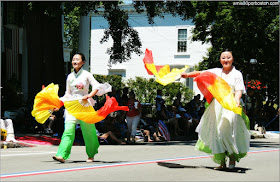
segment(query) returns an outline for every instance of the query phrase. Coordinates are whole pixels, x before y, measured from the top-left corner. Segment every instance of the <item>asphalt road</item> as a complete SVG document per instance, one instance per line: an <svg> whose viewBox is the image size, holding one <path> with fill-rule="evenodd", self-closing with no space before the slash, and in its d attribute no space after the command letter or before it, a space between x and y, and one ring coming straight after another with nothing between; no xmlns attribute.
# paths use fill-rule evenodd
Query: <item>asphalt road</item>
<svg viewBox="0 0 280 182"><path fill-rule="evenodd" d="M213 169L216 165L207 154L194 150L195 141L159 143L154 143L131 145L101 145L93 163L85 163L87 158L84 146L73 146L70 159L63 163L52 160L52 156L56 153L58 146L43 145L34 147L15 148L1 149L1 181L98 181L279 181L279 138L264 138L260 139L251 139L250 153L236 165L236 169L232 170L218 171Z"/></svg>

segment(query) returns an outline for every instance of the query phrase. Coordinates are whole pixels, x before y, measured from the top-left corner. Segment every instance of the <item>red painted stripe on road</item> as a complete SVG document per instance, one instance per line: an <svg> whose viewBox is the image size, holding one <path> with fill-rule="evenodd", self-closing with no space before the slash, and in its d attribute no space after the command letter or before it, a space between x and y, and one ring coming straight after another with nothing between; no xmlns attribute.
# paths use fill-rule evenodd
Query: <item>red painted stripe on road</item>
<svg viewBox="0 0 280 182"><path fill-rule="evenodd" d="M126 163L122 163L105 165L91 166L88 167L72 168L65 169L51 170L38 171L30 172L20 173L1 175L1 179L18 177L29 176L40 175L45 174L49 174L65 172L79 171L84 170L97 169L115 167L128 166L132 165L147 164L162 162L174 161L187 160L196 159L209 158L213 156L194 156L196 157L177 158L169 159L155 160L134 162ZM252 151L247 153L248 154L259 153L268 152L272 152L279 151L280 149L273 149L271 150Z"/></svg>

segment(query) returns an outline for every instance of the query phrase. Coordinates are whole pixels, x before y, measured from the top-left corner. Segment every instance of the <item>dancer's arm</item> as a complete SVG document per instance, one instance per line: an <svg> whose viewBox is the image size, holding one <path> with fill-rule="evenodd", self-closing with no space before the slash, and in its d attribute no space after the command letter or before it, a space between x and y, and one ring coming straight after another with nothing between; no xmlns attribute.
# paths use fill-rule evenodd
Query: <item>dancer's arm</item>
<svg viewBox="0 0 280 182"><path fill-rule="evenodd" d="M88 95L84 95L82 99L84 100L88 100L86 99L93 97L95 95L97 95L95 94L99 91L97 90L92 90Z"/></svg>
<svg viewBox="0 0 280 182"><path fill-rule="evenodd" d="M240 105L240 99L242 95L242 91L240 90L235 92L235 97L236 103L239 108Z"/></svg>
<svg viewBox="0 0 280 182"><path fill-rule="evenodd" d="M95 96L98 91L98 85L100 85L100 83L93 77L94 76L90 74L86 77L88 77L88 80L91 86L92 86L92 90L89 94L85 95L84 95L82 99L84 100L88 100L87 99L92 97Z"/></svg>
<svg viewBox="0 0 280 182"><path fill-rule="evenodd" d="M201 74L201 71L192 71L194 72L186 73L185 72L181 74L181 77L184 78L191 77L195 77Z"/></svg>

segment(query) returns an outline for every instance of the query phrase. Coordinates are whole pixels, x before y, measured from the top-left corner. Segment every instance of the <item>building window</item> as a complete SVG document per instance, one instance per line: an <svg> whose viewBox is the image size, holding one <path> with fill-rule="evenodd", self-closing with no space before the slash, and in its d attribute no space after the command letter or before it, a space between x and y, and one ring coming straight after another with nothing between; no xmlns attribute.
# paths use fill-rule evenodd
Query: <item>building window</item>
<svg viewBox="0 0 280 182"><path fill-rule="evenodd" d="M171 72L173 68L180 69L184 68L186 66L184 65L170 65L170 70ZM174 82L182 82L183 83L181 78L178 78L178 76ZM185 80L184 78L183 80Z"/></svg>
<svg viewBox="0 0 280 182"><path fill-rule="evenodd" d="M178 43L177 52L187 52L187 29L178 29Z"/></svg>
<svg viewBox="0 0 280 182"><path fill-rule="evenodd" d="M109 69L108 75L118 75L124 77L126 77L126 71L125 70L111 69L110 71Z"/></svg>

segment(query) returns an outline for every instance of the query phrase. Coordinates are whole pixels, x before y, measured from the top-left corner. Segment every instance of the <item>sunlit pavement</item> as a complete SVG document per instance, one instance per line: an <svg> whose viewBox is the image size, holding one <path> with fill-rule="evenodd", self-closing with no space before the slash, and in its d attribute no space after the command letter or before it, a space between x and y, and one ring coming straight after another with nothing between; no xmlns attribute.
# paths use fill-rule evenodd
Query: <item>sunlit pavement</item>
<svg viewBox="0 0 280 182"><path fill-rule="evenodd" d="M279 181L279 138L256 138L251 140L251 145L249 154L239 162L234 170L230 170L218 171L213 169L216 165L207 154L195 150L194 147L196 140L172 142L148 143L133 145L101 145L93 163L85 163L87 158L84 146L73 146L71 157L64 163L59 163L51 158L56 153L58 146L48 145L38 145L34 147L13 148L1 149L1 181Z"/></svg>

